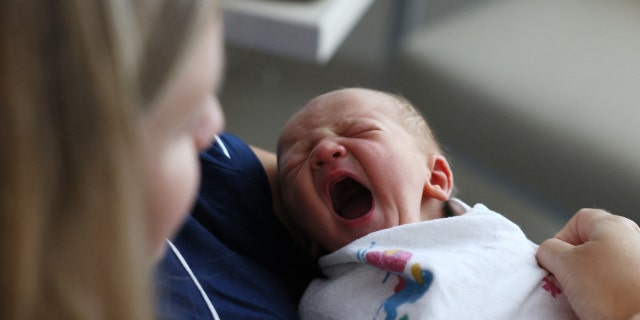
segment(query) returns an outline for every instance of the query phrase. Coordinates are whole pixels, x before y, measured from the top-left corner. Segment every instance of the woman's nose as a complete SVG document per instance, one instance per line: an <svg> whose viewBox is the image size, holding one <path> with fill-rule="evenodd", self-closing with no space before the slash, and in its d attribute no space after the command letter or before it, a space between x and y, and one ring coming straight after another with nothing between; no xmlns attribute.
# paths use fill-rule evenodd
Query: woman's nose
<svg viewBox="0 0 640 320"><path fill-rule="evenodd" d="M216 134L223 131L225 123L225 118L219 101L217 96L211 95L206 99L203 112L194 133L195 146L201 151L204 150L210 146L214 139Z"/></svg>
<svg viewBox="0 0 640 320"><path fill-rule="evenodd" d="M331 140L323 140L316 145L314 149L313 159L312 166L315 169L319 169L323 166L341 158L345 156L347 153L346 149L343 145Z"/></svg>

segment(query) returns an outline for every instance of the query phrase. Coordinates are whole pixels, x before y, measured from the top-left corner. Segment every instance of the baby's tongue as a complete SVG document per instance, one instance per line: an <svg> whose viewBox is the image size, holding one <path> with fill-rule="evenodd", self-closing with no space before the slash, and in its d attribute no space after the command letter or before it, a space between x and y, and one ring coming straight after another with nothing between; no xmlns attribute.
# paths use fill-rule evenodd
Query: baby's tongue
<svg viewBox="0 0 640 320"><path fill-rule="evenodd" d="M346 219L355 219L360 217L367 213L371 208L371 202L372 198L370 193L361 193L352 198L344 204L342 208L339 213L340 216Z"/></svg>
<svg viewBox="0 0 640 320"><path fill-rule="evenodd" d="M355 219L360 217L367 213L372 208L372 195L370 191L352 178L345 178L334 186L331 191L332 200L335 212L342 217L346 219Z"/></svg>

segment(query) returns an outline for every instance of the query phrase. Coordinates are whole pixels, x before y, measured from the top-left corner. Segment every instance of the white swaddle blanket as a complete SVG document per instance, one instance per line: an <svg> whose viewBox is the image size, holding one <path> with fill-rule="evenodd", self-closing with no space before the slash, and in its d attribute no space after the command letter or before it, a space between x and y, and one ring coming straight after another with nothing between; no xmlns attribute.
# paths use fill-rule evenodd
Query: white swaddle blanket
<svg viewBox="0 0 640 320"><path fill-rule="evenodd" d="M299 311L302 319L551 319L572 319L576 318L555 279L538 266L535 257L537 245L528 240L519 227L501 215L478 203L464 215L404 225L372 233L351 243L335 252L320 258L319 264L327 279L315 279L304 294Z"/></svg>

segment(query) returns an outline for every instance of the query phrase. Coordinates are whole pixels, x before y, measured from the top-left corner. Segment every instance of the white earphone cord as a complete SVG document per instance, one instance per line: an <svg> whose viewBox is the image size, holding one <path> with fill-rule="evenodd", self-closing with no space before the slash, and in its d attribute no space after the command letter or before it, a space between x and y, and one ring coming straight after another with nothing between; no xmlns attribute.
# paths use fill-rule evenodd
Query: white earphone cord
<svg viewBox="0 0 640 320"><path fill-rule="evenodd" d="M188 264L179 251L171 241L167 239L166 241L171 249L183 266L189 275L201 294L201 295L210 311L214 320L220 320L220 319L214 307L206 293L192 271Z"/></svg>

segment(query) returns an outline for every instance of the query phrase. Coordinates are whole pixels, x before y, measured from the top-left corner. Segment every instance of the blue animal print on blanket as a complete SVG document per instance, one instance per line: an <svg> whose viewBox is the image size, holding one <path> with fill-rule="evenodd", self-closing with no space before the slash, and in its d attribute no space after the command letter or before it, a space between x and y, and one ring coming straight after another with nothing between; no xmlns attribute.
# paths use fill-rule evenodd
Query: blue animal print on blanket
<svg viewBox="0 0 640 320"><path fill-rule="evenodd" d="M371 250L375 245L375 241L369 248L358 250L357 256L360 261L379 268L387 272L387 276L383 279L383 283L386 282L391 274L395 275L398 279L398 284L395 286L393 294L384 300L377 313L374 319L378 318L380 311L384 310L386 314L385 320L409 320L409 315L405 314L398 318L398 308L404 304L413 303L422 297L428 290L433 280L433 273L428 270L423 270L418 262L411 264L409 269L410 275L404 272L410 259L414 255L410 252L402 250L391 250L375 251Z"/></svg>

